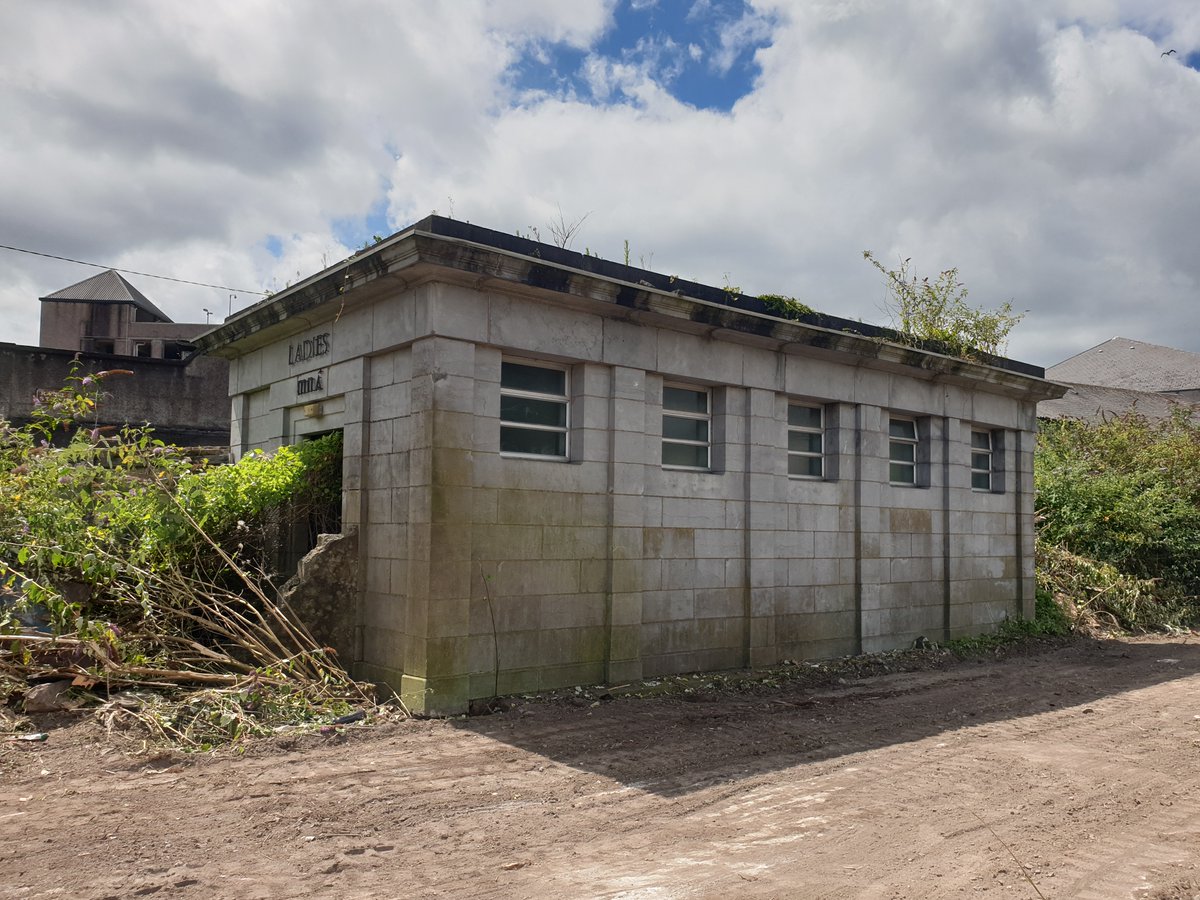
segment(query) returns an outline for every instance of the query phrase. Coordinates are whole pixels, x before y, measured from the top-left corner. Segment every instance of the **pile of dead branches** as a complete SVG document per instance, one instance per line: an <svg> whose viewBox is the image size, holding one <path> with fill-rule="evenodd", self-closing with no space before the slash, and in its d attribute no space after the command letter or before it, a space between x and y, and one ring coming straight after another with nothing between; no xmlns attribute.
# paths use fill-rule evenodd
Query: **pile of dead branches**
<svg viewBox="0 0 1200 900"><path fill-rule="evenodd" d="M80 374L76 365L62 390L43 394L31 424L20 428L0 420L0 699L29 711L85 706L99 707L109 724L139 723L154 737L187 747L205 747L295 724L328 722L373 706L370 686L353 681L331 650L319 644L292 611L276 601L264 538L289 505L325 504L340 495L340 445L317 442L271 454L253 453L231 466L211 466L157 440L147 428L104 429L79 425L103 398L98 386L112 373Z"/></svg>
<svg viewBox="0 0 1200 900"><path fill-rule="evenodd" d="M239 592L189 576L175 567L161 572L140 571L137 580L110 584L104 607L106 619L81 623L74 632L56 634L45 627L20 627L0 636L0 681L10 703L20 704L30 695L40 704L53 697L46 709L94 707L108 726L129 725L141 727L150 737L178 746L202 749L304 723L319 725L350 714L354 709L373 709L372 686L353 681L330 648L320 646L292 612L272 599L261 583L230 560L228 564L244 578Z"/></svg>
<svg viewBox="0 0 1200 900"><path fill-rule="evenodd" d="M1039 590L1051 595L1061 607L1075 630L1089 634L1159 630L1171 631L1194 615L1195 598L1185 595L1179 587L1161 578L1140 578L1121 572L1116 566L1072 552L1064 547L1039 538L1037 545L1037 581Z"/></svg>

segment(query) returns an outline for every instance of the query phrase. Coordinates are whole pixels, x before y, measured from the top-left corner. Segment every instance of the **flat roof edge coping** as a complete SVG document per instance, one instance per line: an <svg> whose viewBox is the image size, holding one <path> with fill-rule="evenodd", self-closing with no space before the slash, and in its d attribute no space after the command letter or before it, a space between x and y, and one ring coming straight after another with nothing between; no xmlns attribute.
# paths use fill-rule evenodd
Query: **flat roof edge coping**
<svg viewBox="0 0 1200 900"><path fill-rule="evenodd" d="M756 338L786 351L790 346L850 356L845 362L926 371L926 377L944 376L988 384L1039 400L1062 396L1066 389L1044 379L1044 368L1006 358L987 355L983 361L967 360L900 342L901 336L892 329L815 312L795 319L772 315L758 298L607 260L441 216L430 216L358 253L227 318L224 323L190 341L202 352L232 359L242 354L237 345L251 340L252 349L329 318L332 305L338 313L378 295L370 289L389 276L410 284L429 280L436 269L491 280L503 285L568 296L583 302L606 303L631 313L650 314L661 321L690 322L724 336Z"/></svg>

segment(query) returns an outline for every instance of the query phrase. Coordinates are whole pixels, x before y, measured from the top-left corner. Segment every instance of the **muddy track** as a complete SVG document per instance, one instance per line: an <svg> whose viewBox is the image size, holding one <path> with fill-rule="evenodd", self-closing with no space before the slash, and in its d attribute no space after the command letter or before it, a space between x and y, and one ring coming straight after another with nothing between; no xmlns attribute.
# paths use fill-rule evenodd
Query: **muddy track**
<svg viewBox="0 0 1200 900"><path fill-rule="evenodd" d="M1189 898L1200 891L1200 639L1191 637L1081 643L1039 656L870 678L833 689L784 688L764 696L718 696L711 702L624 699L590 708L532 703L500 715L445 722L407 722L235 757L148 761L116 751L84 722L58 729L44 746L6 745L0 756L0 897L584 897L913 898L970 897Z"/></svg>

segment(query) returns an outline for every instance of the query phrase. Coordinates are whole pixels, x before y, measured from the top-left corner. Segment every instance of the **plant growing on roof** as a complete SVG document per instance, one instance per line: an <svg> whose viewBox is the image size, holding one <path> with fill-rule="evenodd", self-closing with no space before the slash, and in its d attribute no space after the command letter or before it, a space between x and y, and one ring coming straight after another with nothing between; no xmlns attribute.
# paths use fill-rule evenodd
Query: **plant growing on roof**
<svg viewBox="0 0 1200 900"><path fill-rule="evenodd" d="M970 306L964 302L969 292L960 280L957 267L944 270L933 279L912 274L909 268L910 259L904 259L896 270L888 269L868 251L863 251L863 257L884 275L888 296L885 306L892 318L892 326L915 345L933 344L949 355L967 359L977 359L984 355L1003 355L1010 332L1024 318L1024 313L1014 313L1010 301L991 311Z"/></svg>
<svg viewBox="0 0 1200 900"><path fill-rule="evenodd" d="M731 304L735 304L739 302L743 295L740 286L731 283L729 273L727 272L722 274L724 283L721 290L726 294L727 302Z"/></svg>
<svg viewBox="0 0 1200 900"><path fill-rule="evenodd" d="M792 297L779 294L768 294L759 295L759 299L771 314L785 319L795 319L817 313L814 309Z"/></svg>
<svg viewBox="0 0 1200 900"><path fill-rule="evenodd" d="M569 249L584 223L590 215L590 211L586 213L580 218L568 221L563 213L560 205L556 205L558 214L557 221L551 221L548 225L554 245L564 249Z"/></svg>
<svg viewBox="0 0 1200 900"><path fill-rule="evenodd" d="M590 211L577 219L568 220L561 210L561 206L557 206L557 220L551 220L546 226L550 234L550 243L560 248L569 250L573 242L578 235L583 225L590 215ZM530 241L542 242L540 230L536 225L529 225L524 233L519 227L515 230L516 236ZM593 255L588 251L583 255ZM628 257L628 246L625 253Z"/></svg>

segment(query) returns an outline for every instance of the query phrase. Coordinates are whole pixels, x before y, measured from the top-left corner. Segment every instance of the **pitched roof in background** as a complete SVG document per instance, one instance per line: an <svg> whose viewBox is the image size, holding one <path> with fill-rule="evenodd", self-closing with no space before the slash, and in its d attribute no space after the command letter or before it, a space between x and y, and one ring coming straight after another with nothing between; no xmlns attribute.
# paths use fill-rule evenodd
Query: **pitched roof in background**
<svg viewBox="0 0 1200 900"><path fill-rule="evenodd" d="M146 296L115 270L108 270L39 299L43 301L69 302L130 303L155 316L163 322L170 323L171 319L151 302Z"/></svg>
<svg viewBox="0 0 1200 900"><path fill-rule="evenodd" d="M1157 392L1200 389L1200 354L1120 337L1115 337L1047 369L1046 376L1049 380L1077 385L1094 385L1138 391Z"/></svg>
<svg viewBox="0 0 1200 900"><path fill-rule="evenodd" d="M1151 421L1159 421L1168 419L1181 409L1188 410L1193 421L1200 421L1200 406L1174 398L1167 394L1077 383L1067 384L1068 392L1060 399L1039 401L1036 414L1041 418L1052 419L1077 419L1089 422L1099 422L1130 413L1136 413Z"/></svg>

